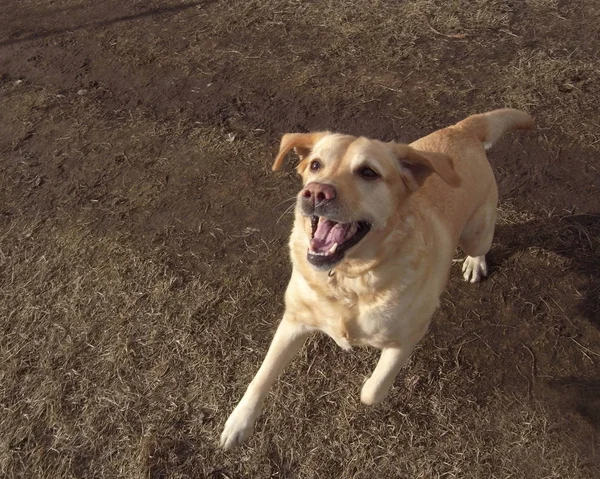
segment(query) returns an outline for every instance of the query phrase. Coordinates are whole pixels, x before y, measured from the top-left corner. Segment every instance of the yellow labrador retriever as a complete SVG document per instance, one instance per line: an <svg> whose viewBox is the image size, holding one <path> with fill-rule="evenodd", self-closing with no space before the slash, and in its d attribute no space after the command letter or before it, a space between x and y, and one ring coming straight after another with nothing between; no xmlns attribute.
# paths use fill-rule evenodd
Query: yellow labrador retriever
<svg viewBox="0 0 600 479"><path fill-rule="evenodd" d="M485 152L504 132L531 128L534 122L527 113L512 109L502 109L469 117L453 126L435 132L408 145L326 132L284 135L272 170L278 170L288 152L293 148L301 160L297 168L304 185L298 196L290 245L293 270L285 296L285 312L262 365L240 402L227 420L221 436L221 444L226 450L244 442L251 433L269 389L311 332L318 330L327 333L343 349L365 345L382 349L381 357L371 376L362 386L361 401L369 405L378 404L385 398L397 374L425 333L447 282L455 249L458 244L467 256L463 265L464 279L473 283L487 275L485 255L490 248L494 231L498 195L496 182Z"/></svg>

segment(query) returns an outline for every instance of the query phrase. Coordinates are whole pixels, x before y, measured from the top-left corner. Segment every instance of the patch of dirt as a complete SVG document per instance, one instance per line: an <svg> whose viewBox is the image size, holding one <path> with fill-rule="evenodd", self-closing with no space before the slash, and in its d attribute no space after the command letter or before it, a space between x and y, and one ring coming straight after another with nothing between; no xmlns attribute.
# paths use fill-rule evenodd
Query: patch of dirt
<svg viewBox="0 0 600 479"><path fill-rule="evenodd" d="M0 6L0 367L0 471L4 477L521 477L592 478L599 474L600 376L600 174L599 97L600 7L590 0L355 2L65 0L4 2ZM359 387L376 362L375 350L340 351L324 336L311 339L274 389L248 447L226 454L216 444L224 421L261 362L282 309L282 297L290 271L286 248L297 181L291 165L276 176L269 171L281 133L326 129L406 142L471 114L504 106L526 109L537 119L535 133L505 136L489 153L500 187L501 205L490 278L476 287L462 283L457 265L430 332L398 379L390 398L377 409L364 408L358 401Z"/></svg>

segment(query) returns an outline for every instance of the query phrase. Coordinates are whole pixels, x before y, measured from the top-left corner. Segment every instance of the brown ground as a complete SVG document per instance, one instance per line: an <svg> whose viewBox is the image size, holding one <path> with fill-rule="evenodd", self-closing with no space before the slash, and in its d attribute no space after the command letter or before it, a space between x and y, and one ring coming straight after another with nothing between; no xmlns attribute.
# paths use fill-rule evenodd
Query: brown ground
<svg viewBox="0 0 600 479"><path fill-rule="evenodd" d="M596 0L540 0L290 1L9 0L0 3L0 469L1 477L96 478L264 478L600 478L600 134L600 8ZM489 153L502 191L501 216L491 258L492 277L475 287L461 282L457 266L432 327L383 405L372 410L358 403L360 385L377 360L375 350L343 352L324 336L312 338L274 389L248 446L225 454L216 446L223 423L261 362L282 309L282 295L290 270L286 249L293 197L299 185L292 171L275 175L268 171L281 133L324 128L407 141L473 113L504 106L528 109L538 121L536 133L507 136Z"/></svg>

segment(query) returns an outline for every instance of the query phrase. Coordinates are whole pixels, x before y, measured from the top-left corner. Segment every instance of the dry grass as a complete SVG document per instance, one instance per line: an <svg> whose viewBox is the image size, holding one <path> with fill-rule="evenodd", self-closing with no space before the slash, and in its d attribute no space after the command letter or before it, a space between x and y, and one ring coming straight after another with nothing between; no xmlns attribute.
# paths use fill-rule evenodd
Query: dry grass
<svg viewBox="0 0 600 479"><path fill-rule="evenodd" d="M27 2L0 20L12 41L37 29L64 26L66 31L18 43L0 52L7 74L0 77L0 256L0 473L3 477L94 478L388 477L425 478L598 478L599 377L598 292L598 222L593 215L600 207L593 182L597 171L599 71L596 59L599 10L595 2L525 1L306 2L298 1L201 2L189 8L79 29L73 27L161 8L164 2ZM510 198L502 198L490 280L476 286L462 284L457 266L431 330L396 383L389 400L375 410L359 405L359 389L378 357L371 349L343 353L326 337L312 337L273 390L248 446L226 454L217 448L217 440L225 420L261 362L283 307L281 297L290 272L285 250L296 183L292 170L272 177L269 168L280 132L326 128L406 140L471 113L505 105L530 109L542 134L508 139L489 155ZM555 171L564 163L559 180L543 168Z"/></svg>
<svg viewBox="0 0 600 479"><path fill-rule="evenodd" d="M144 255L112 237L99 237L82 228L18 221L3 234L0 245L3 330L1 344L3 371L0 395L2 403L0 470L5 477L18 477L25 469L33 477L188 477L189 471L214 477L220 465L232 473L250 477L282 476L321 477L324 471L337 477L363 477L388 474L392 466L399 477L546 477L551 478L586 477L570 439L559 432L560 418L549 416L543 407L495 389L483 400L470 390L483 374L463 359L460 352L470 342L440 347L429 341L418 351L388 402L377 410L362 407L357 400L359 383L376 357L366 350L343 356L326 339L311 340L293 366L276 387L248 449L225 455L215 449L220 425L260 361L273 326L268 297L273 293L242 277L218 286L195 277L184 281L166 266L161 254Z"/></svg>
<svg viewBox="0 0 600 479"><path fill-rule="evenodd" d="M498 206L497 219L497 225L511 225L528 223L536 219L536 216L530 212L516 209L510 202L505 202L501 201Z"/></svg>
<svg viewBox="0 0 600 479"><path fill-rule="evenodd" d="M520 52L506 71L505 76L501 83L504 87L502 98L505 104L518 106L529 111L545 111L543 127L546 140L548 140L547 130L559 131L577 145L591 145L596 151L600 146L600 125L595 118L595 112L600 111L600 99L588 93L600 89L600 69L598 62L575 60L570 57L575 51L563 51L549 53L542 51ZM578 117L580 121L572 122L564 119ZM552 143L557 146L556 140Z"/></svg>
<svg viewBox="0 0 600 479"><path fill-rule="evenodd" d="M192 317L216 300L217 293L200 280L178 287L178 278L170 273L158 257L147 259L107 237L96 237L84 229L25 223L21 221L12 225L2 238L0 287L3 299L0 314L4 318L1 348L3 371L13 371L11 378L3 374L1 392L3 407L1 472L6 477L18 477L26 469L32 477L67 477L72 474L89 477L93 475L133 477L144 476L152 451L143 451L161 422L192 414L194 418L187 426L191 435L202 421L199 408L211 405L198 400L198 389L187 390L187 385L196 383L196 373L210 367L211 358L202 357L194 346ZM179 382L176 395L168 392Z"/></svg>

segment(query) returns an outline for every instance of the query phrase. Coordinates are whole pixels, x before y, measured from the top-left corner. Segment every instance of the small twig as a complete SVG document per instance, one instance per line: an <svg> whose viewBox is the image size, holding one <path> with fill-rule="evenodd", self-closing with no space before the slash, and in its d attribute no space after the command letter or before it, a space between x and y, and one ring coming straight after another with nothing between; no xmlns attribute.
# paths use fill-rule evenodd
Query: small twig
<svg viewBox="0 0 600 479"><path fill-rule="evenodd" d="M494 356L498 357L498 355L491 347L479 334L475 333L474 334L475 336L484 343Z"/></svg>
<svg viewBox="0 0 600 479"><path fill-rule="evenodd" d="M598 353L584 346L576 340L573 338L569 338L584 350L593 355L600 357L600 353ZM592 359L588 357L590 360Z"/></svg>
<svg viewBox="0 0 600 479"><path fill-rule="evenodd" d="M532 358L531 367L531 387L536 384L535 383L536 374L535 372L536 364L536 360L535 356L533 352L528 346L523 343L521 343L524 348L529 352ZM531 397L532 393L530 390L530 395Z"/></svg>
<svg viewBox="0 0 600 479"><path fill-rule="evenodd" d="M323 393L319 396L318 395L317 400L320 400L330 395L338 392L339 391L345 389L342 387L335 389L334 390Z"/></svg>
<svg viewBox="0 0 600 479"><path fill-rule="evenodd" d="M386 85L380 84L376 84L379 86L387 90L399 93L402 93L402 91L400 90L385 86Z"/></svg>
<svg viewBox="0 0 600 479"><path fill-rule="evenodd" d="M313 356L312 360L309 365L307 371L306 375L308 376L312 368L315 361L316 356L317 355Z"/></svg>
<svg viewBox="0 0 600 479"><path fill-rule="evenodd" d="M518 365L516 367L520 375L526 379L528 386L528 396L531 400L532 396L532 385L530 380L526 375L522 373Z"/></svg>
<svg viewBox="0 0 600 479"><path fill-rule="evenodd" d="M474 339L463 341L459 346L454 358L454 362L456 367L455 370L457 372L460 367L459 356L464 345L472 342L477 340L477 338L472 338Z"/></svg>
<svg viewBox="0 0 600 479"><path fill-rule="evenodd" d="M561 311L564 317L570 325L576 328L576 327L571 321L564 311L556 301L552 298L551 298L557 306ZM549 313L551 309L547 301L544 300L541 295L539 295L539 299L545 304L548 310Z"/></svg>

